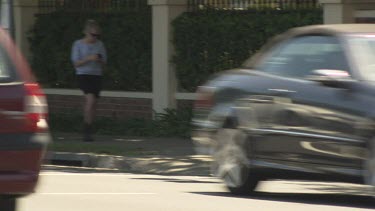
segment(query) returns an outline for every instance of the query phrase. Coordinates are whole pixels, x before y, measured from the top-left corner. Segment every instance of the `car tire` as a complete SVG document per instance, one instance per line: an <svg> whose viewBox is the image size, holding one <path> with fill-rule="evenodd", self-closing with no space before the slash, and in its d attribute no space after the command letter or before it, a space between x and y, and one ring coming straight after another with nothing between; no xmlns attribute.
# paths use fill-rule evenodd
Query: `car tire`
<svg viewBox="0 0 375 211"><path fill-rule="evenodd" d="M238 195L247 195L253 193L259 181L259 180L256 174L250 166L248 157L247 153L248 141L248 135L242 130L235 127L224 127L218 130L216 139L217 141L216 145L214 148L213 158L212 173L216 176L221 178L231 193Z"/></svg>
<svg viewBox="0 0 375 211"><path fill-rule="evenodd" d="M370 140L369 145L369 150L367 158L365 164L365 182L370 188L370 194L372 194L372 197L375 197L375 138L374 138Z"/></svg>
<svg viewBox="0 0 375 211"><path fill-rule="evenodd" d="M3 211L15 211L16 209L16 199L15 197L5 196L0 196L0 210Z"/></svg>

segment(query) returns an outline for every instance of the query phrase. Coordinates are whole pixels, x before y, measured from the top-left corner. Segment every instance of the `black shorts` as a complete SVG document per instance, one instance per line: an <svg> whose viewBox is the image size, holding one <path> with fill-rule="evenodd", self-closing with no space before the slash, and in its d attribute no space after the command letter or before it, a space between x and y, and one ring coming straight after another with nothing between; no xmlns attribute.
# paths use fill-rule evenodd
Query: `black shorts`
<svg viewBox="0 0 375 211"><path fill-rule="evenodd" d="M85 93L83 94L92 94L97 98L99 98L101 89L102 89L102 76L96 75L85 75L81 74L83 75L77 75L78 85L80 89Z"/></svg>

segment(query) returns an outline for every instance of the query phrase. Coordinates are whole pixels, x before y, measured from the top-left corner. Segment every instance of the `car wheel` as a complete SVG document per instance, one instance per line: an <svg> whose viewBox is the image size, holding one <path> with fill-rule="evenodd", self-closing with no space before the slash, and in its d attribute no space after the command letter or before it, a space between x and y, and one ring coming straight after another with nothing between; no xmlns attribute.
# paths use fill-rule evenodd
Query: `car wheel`
<svg viewBox="0 0 375 211"><path fill-rule="evenodd" d="M255 189L259 181L250 167L246 151L248 135L242 130L235 128L221 128L217 133L217 144L214 149L213 158L212 173L216 176L222 178L225 184L230 191L234 194L240 195L252 193Z"/></svg>
<svg viewBox="0 0 375 211"><path fill-rule="evenodd" d="M0 210L3 211L15 211L16 209L16 198L7 196L0 196Z"/></svg>
<svg viewBox="0 0 375 211"><path fill-rule="evenodd" d="M374 138L370 141L369 146L369 153L365 163L365 171L366 169L365 180L366 184L370 186L371 189L370 192L374 198L375 196L375 138Z"/></svg>

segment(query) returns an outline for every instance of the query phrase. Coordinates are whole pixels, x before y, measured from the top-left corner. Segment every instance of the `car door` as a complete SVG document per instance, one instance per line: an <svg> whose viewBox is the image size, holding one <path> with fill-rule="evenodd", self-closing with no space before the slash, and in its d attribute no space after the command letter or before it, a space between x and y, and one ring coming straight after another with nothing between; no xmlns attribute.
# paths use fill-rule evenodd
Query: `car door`
<svg viewBox="0 0 375 211"><path fill-rule="evenodd" d="M266 88L267 97L273 99L272 109L268 110L268 124L262 124L258 131L264 137L257 140L255 146L256 156L261 159L267 159L275 162L281 161L342 166L360 166L363 155L363 148L364 142L358 134L358 125L366 124L367 119L363 118L365 98L345 89L325 86L318 82L307 80L308 76L312 75L314 70L325 69L346 71L350 74L350 68L341 43L337 37L325 35L318 35L314 34L290 38L271 50L255 67L259 71L274 75L274 83Z"/></svg>

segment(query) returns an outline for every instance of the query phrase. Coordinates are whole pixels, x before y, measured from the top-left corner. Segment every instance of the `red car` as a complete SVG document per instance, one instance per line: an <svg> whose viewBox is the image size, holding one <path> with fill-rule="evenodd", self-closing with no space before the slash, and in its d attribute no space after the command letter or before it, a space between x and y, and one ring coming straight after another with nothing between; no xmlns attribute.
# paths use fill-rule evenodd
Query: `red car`
<svg viewBox="0 0 375 211"><path fill-rule="evenodd" d="M35 81L30 68L28 64L7 33L2 29L0 29L0 210L15 210L16 202L17 197L23 196L33 192L37 182L40 169L47 143L51 140L48 130L47 117L48 112L46 98L40 87Z"/></svg>

